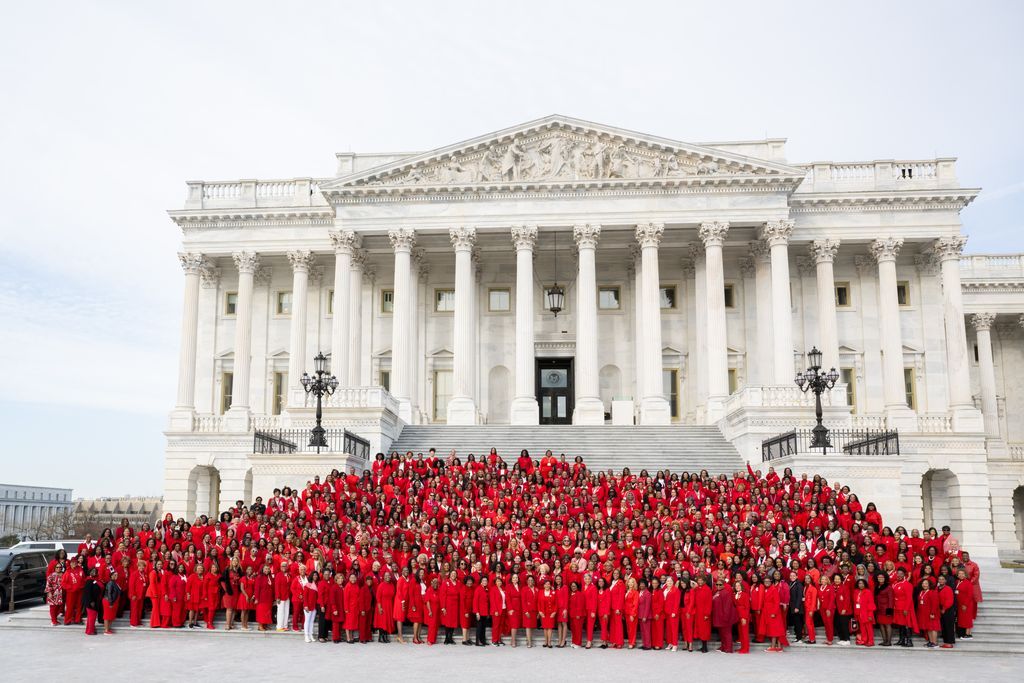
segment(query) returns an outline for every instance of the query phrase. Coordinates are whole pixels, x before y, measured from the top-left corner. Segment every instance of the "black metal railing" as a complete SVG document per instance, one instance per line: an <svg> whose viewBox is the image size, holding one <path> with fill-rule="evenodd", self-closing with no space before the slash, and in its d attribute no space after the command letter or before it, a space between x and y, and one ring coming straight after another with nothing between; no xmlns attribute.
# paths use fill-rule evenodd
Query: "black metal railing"
<svg viewBox="0 0 1024 683"><path fill-rule="evenodd" d="M305 429L280 429L276 430L258 430L254 431L253 454L279 454L314 451L316 447L310 446L311 430ZM349 454L365 460L369 459L370 446L369 441L344 429L327 429L325 435L328 445L319 449L323 451Z"/></svg>
<svg viewBox="0 0 1024 683"><path fill-rule="evenodd" d="M897 430L830 430L828 434L830 446L823 449L818 446L811 448L814 436L811 430L794 430L769 439L762 441L762 461L767 462L780 458L801 453L814 453L820 451L824 454L840 452L849 455L899 455L899 439Z"/></svg>

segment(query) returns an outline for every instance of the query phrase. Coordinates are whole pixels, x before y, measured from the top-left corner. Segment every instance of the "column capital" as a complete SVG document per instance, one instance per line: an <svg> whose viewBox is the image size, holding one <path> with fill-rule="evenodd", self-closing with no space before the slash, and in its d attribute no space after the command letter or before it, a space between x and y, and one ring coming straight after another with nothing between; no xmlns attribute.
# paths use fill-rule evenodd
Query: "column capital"
<svg viewBox="0 0 1024 683"><path fill-rule="evenodd" d="M462 226L449 229L449 234L452 245L456 251L472 250L476 242L476 229L473 227Z"/></svg>
<svg viewBox="0 0 1024 683"><path fill-rule="evenodd" d="M304 272L308 273L316 261L316 256L310 250L296 250L287 252L286 256L292 268L293 272Z"/></svg>
<svg viewBox="0 0 1024 683"><path fill-rule="evenodd" d="M858 255L853 258L859 276L869 275L874 269L875 263L873 259L868 256Z"/></svg>
<svg viewBox="0 0 1024 683"><path fill-rule="evenodd" d="M695 277L695 262L693 258L689 256L685 256L680 259L680 265L685 277L690 278Z"/></svg>
<svg viewBox="0 0 1024 683"><path fill-rule="evenodd" d="M814 260L815 264L826 263L832 263L837 253L841 241L834 239L822 239L820 240L815 240L808 245L808 251Z"/></svg>
<svg viewBox="0 0 1024 683"><path fill-rule="evenodd" d="M755 276L756 270L755 259L752 257L740 257L739 262L741 273L745 278L750 278Z"/></svg>
<svg viewBox="0 0 1024 683"><path fill-rule="evenodd" d="M578 249L590 248L591 249L596 249L601 231L601 226L598 224L577 224L573 226L573 237Z"/></svg>
<svg viewBox="0 0 1024 683"><path fill-rule="evenodd" d="M415 231L410 228L396 228L388 231L388 237L395 252L402 252L400 251L410 252L416 241Z"/></svg>
<svg viewBox="0 0 1024 683"><path fill-rule="evenodd" d="M762 239L758 239L748 243L750 253L755 262L760 262L765 263L770 262L770 249L766 241Z"/></svg>
<svg viewBox="0 0 1024 683"><path fill-rule="evenodd" d="M335 250L335 255L347 254L351 255L355 249L361 248L361 236L351 230L344 229L337 231L330 231L329 236Z"/></svg>
<svg viewBox="0 0 1024 683"><path fill-rule="evenodd" d="M898 255L904 242L903 238L888 237L877 239L870 244L870 249L872 257L879 263L890 261L894 261Z"/></svg>
<svg viewBox="0 0 1024 683"><path fill-rule="evenodd" d="M983 312L972 315L971 320L972 324L977 331L986 331L990 330L996 319L996 314L986 312Z"/></svg>
<svg viewBox="0 0 1024 683"><path fill-rule="evenodd" d="M365 267L367 263L368 254L366 250L359 248L361 249L353 249L351 256L351 267L354 269L361 269Z"/></svg>
<svg viewBox="0 0 1024 683"><path fill-rule="evenodd" d="M272 268L268 266L259 265L254 272L254 286L266 286L270 284L272 277Z"/></svg>
<svg viewBox="0 0 1024 683"><path fill-rule="evenodd" d="M791 219L768 220L760 231L760 237L766 241L769 247L781 245L787 245L792 234L795 225L795 221Z"/></svg>
<svg viewBox="0 0 1024 683"><path fill-rule="evenodd" d="M185 275L194 274L201 274L210 266L204 254L192 252L178 252L179 261Z"/></svg>
<svg viewBox="0 0 1024 683"><path fill-rule="evenodd" d="M914 257L914 264L920 275L931 275L935 274L937 265L934 257L930 254L916 254Z"/></svg>
<svg viewBox="0 0 1024 683"><path fill-rule="evenodd" d="M729 229L729 223L722 221L702 222L698 232L705 248L713 246L722 246L726 235Z"/></svg>
<svg viewBox="0 0 1024 683"><path fill-rule="evenodd" d="M809 256L799 255L795 258L798 272L800 276L808 276L815 272L815 266L816 260Z"/></svg>
<svg viewBox="0 0 1024 683"><path fill-rule="evenodd" d="M705 246L703 242L690 242L688 245L689 259L694 263L698 260L704 258L705 254Z"/></svg>
<svg viewBox="0 0 1024 683"><path fill-rule="evenodd" d="M241 251L233 254L233 259L239 273L254 273L259 266L260 262L260 257L258 253Z"/></svg>
<svg viewBox="0 0 1024 683"><path fill-rule="evenodd" d="M629 246L630 258L630 263L634 264L642 258L642 249L640 245L636 244L632 244Z"/></svg>
<svg viewBox="0 0 1024 683"><path fill-rule="evenodd" d="M635 237L641 248L648 248L650 247L657 248L660 244L664 230L664 224L659 222L649 222L636 225L635 232Z"/></svg>
<svg viewBox="0 0 1024 683"><path fill-rule="evenodd" d="M931 251L935 258L940 262L948 260L958 260L963 252L965 246L968 239L966 235L956 235L936 239L932 244Z"/></svg>
<svg viewBox="0 0 1024 683"><path fill-rule="evenodd" d="M538 235L538 230L537 226L531 225L516 225L511 227L511 238L516 251L523 250L531 251L534 249Z"/></svg>

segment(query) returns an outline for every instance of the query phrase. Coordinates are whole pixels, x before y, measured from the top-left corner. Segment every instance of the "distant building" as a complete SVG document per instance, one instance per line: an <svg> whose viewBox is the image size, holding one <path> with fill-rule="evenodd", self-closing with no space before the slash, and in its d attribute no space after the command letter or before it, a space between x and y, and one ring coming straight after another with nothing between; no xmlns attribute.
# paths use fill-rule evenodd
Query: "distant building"
<svg viewBox="0 0 1024 683"><path fill-rule="evenodd" d="M11 484L0 484L0 536L12 534L35 537L37 530L55 515L69 512L72 507L72 489L15 485Z"/></svg>
<svg viewBox="0 0 1024 683"><path fill-rule="evenodd" d="M87 522L91 525L102 526L115 526L120 524L123 518L127 518L132 526L137 529L144 523L153 524L162 513L163 501L162 497L146 497L127 496L123 497L108 497L89 499L79 499L74 502L74 512L79 523Z"/></svg>

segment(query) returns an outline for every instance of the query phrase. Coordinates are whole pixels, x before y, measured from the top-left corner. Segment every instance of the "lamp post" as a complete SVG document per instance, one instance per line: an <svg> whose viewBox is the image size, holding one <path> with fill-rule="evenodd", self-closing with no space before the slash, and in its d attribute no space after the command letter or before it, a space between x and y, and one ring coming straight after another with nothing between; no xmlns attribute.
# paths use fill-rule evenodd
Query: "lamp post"
<svg viewBox="0 0 1024 683"><path fill-rule="evenodd" d="M316 448L318 454L322 448L327 448L326 431L322 426L322 399L325 395L329 396L333 394L339 383L335 376L329 375L326 366L327 359L320 351L314 359L314 373L312 377L307 373L303 373L300 381L306 393L316 395L316 401L315 426L312 430L309 446Z"/></svg>
<svg viewBox="0 0 1024 683"><path fill-rule="evenodd" d="M834 367L827 372L822 371L821 366L823 354L815 346L807 355L809 366L806 371L797 373L794 381L801 391L805 393L809 390L815 394L815 403L816 425L812 431L813 435L810 449L821 448L824 455L831 444L828 434L829 430L822 423L823 413L821 399L821 395L824 391L832 389L839 378L839 374Z"/></svg>

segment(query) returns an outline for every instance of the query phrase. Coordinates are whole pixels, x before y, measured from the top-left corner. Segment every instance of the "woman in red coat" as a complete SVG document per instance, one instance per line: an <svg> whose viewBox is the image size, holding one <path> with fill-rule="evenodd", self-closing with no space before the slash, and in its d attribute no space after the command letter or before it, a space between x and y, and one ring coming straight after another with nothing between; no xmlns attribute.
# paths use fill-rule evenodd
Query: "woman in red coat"
<svg viewBox="0 0 1024 683"><path fill-rule="evenodd" d="M141 625L144 603L147 594L148 580L145 561L138 560L135 571L132 571L129 577L128 592L129 604L130 626L137 627Z"/></svg>
<svg viewBox="0 0 1024 683"><path fill-rule="evenodd" d="M256 578L253 594L253 603L256 613L256 619L259 631L266 631L274 623L272 611L275 599L274 585L269 565L264 565L261 574Z"/></svg>
<svg viewBox="0 0 1024 683"><path fill-rule="evenodd" d="M707 644L711 637L712 590L707 584L704 575L698 575L694 592L694 639L702 640L701 652L707 652Z"/></svg>
<svg viewBox="0 0 1024 683"><path fill-rule="evenodd" d="M912 647L912 633L918 630L916 618L916 608L914 602L914 586L906 579L906 571L901 567L897 571L897 578L893 583L894 607L893 622L899 628L900 638L896 645L903 647Z"/></svg>
<svg viewBox="0 0 1024 683"><path fill-rule="evenodd" d="M883 572L875 575L875 605L876 609L875 620L879 626L882 637L881 645L887 647L892 645L892 628L894 612L894 593L887 574Z"/></svg>
<svg viewBox="0 0 1024 683"><path fill-rule="evenodd" d="M532 649L532 630L537 627L538 607L538 592L535 585L535 578L531 575L527 577L526 586L521 589L520 596L522 619L522 625L525 630L527 647Z"/></svg>
<svg viewBox="0 0 1024 683"><path fill-rule="evenodd" d="M185 622L186 607L185 602L185 587L187 578L184 565L179 565L177 572L169 572L167 580L167 595L171 614L170 619L170 625L175 628L179 628L183 626Z"/></svg>
<svg viewBox="0 0 1024 683"><path fill-rule="evenodd" d="M303 625L304 639L306 643L310 643L315 642L314 632L317 606L319 596L318 591L318 584L320 580L320 576L318 572L314 571L303 585Z"/></svg>
<svg viewBox="0 0 1024 683"><path fill-rule="evenodd" d="M637 582L635 578L631 577L626 582L627 588L624 611L625 617L626 631L629 649L635 649L636 645L637 630L639 623L638 619L639 611L639 592Z"/></svg>
<svg viewBox="0 0 1024 683"><path fill-rule="evenodd" d="M207 630L214 630L214 621L216 612L221 603L220 594L220 577L213 569L205 574L203 586L205 602L204 607Z"/></svg>
<svg viewBox="0 0 1024 683"><path fill-rule="evenodd" d="M395 622L397 642L405 644L402 632L403 623L406 619L410 588L409 569L406 565L402 570L401 576L396 579L395 586L395 596L393 614L393 618Z"/></svg>
<svg viewBox="0 0 1024 683"><path fill-rule="evenodd" d="M437 577L431 579L431 584L426 590L424 597L424 601L425 617L427 625L427 642L430 646L436 644L438 631L441 621L441 608L440 585Z"/></svg>
<svg viewBox="0 0 1024 683"><path fill-rule="evenodd" d="M163 622L163 614L166 609L165 593L166 585L166 579L162 560L157 560L154 565L153 569L150 573L147 591L147 596L150 600L152 610L150 622L150 628L159 628ZM204 595L201 590L198 597L201 602Z"/></svg>
<svg viewBox="0 0 1024 683"><path fill-rule="evenodd" d="M422 570L417 570L413 575L409 583L407 611L407 618L413 628L412 644L420 644L424 642L422 636L422 628L425 621L425 614L424 597L426 589Z"/></svg>
<svg viewBox="0 0 1024 683"><path fill-rule="evenodd" d="M674 581L670 575L666 579L664 588L662 592L664 596L663 612L664 616L665 640L670 651L678 651L681 596L679 589L675 587Z"/></svg>
<svg viewBox="0 0 1024 683"><path fill-rule="evenodd" d="M573 581L570 585L569 602L569 620L571 636L571 645L573 649L577 649L582 645L585 614L585 600L577 582Z"/></svg>
<svg viewBox="0 0 1024 683"><path fill-rule="evenodd" d="M600 649L607 649L611 642L610 626L611 606L611 594L605 579L602 576L598 581L598 618L600 626L602 644Z"/></svg>
<svg viewBox="0 0 1024 683"><path fill-rule="evenodd" d="M555 628L557 615L557 598L550 580L546 578L543 589L538 596L537 601L541 627L544 631L545 648L552 648L553 629Z"/></svg>
<svg viewBox="0 0 1024 683"><path fill-rule="evenodd" d="M956 625L960 632L960 637L966 639L974 638L971 633L977 610L977 606L973 583L969 580L967 570L962 568L957 573L958 578L955 589L955 599L957 607Z"/></svg>
<svg viewBox="0 0 1024 683"><path fill-rule="evenodd" d="M665 631L664 624L665 620L664 615L665 593L657 578L652 578L651 584L652 604L651 637L653 650L661 650L664 645L664 635Z"/></svg>
<svg viewBox="0 0 1024 683"><path fill-rule="evenodd" d="M360 587L359 602L359 608L360 612L359 621L359 641L363 643L372 641L372 636L374 589L374 577L372 573L367 573L364 578Z"/></svg>
<svg viewBox="0 0 1024 683"><path fill-rule="evenodd" d="M854 613L859 625L856 641L858 645L870 647L874 645L874 626L876 606L874 598L874 592L868 585L867 580L862 578L857 580L854 592Z"/></svg>
<svg viewBox="0 0 1024 683"><path fill-rule="evenodd" d="M507 598L503 579L500 575L496 575L493 583L490 588L489 597L489 602L491 621L491 627L492 643L496 646L505 645L502 641L503 630L505 623L505 616L507 608Z"/></svg>
<svg viewBox="0 0 1024 683"><path fill-rule="evenodd" d="M738 615L738 631L740 643L740 648L737 652L741 654L745 654L749 653L750 643L750 621L751 617L750 600L750 593L745 587L742 579L737 578L733 586L735 603Z"/></svg>
<svg viewBox="0 0 1024 683"><path fill-rule="evenodd" d="M460 597L460 624L463 634L463 639L462 644L468 646L474 645L470 638L469 634L473 621L473 604L475 597L475 590L474 579L472 575L468 575L464 577Z"/></svg>
<svg viewBox="0 0 1024 683"><path fill-rule="evenodd" d="M815 614L818 610L818 588L815 586L812 575L809 573L804 576L803 601L803 605L805 625L806 642L813 645L816 641L816 637Z"/></svg>
<svg viewBox="0 0 1024 683"><path fill-rule="evenodd" d="M488 576L484 573L480 579L480 584L475 588L473 600L473 610L476 620L476 646L487 646L486 637L486 629L491 619L490 596L490 589Z"/></svg>
<svg viewBox="0 0 1024 683"><path fill-rule="evenodd" d="M821 575L818 591L818 601L817 610L823 624L826 638L826 645L832 645L834 634L835 598L836 592L834 587L826 576Z"/></svg>
<svg viewBox="0 0 1024 683"><path fill-rule="evenodd" d="M517 631L521 626L522 622L520 580L518 574L514 573L510 577L509 585L505 587L507 607L506 613L507 623L507 629L510 635L511 647L517 647Z"/></svg>
<svg viewBox="0 0 1024 683"><path fill-rule="evenodd" d="M239 582L239 593L236 608L241 620L241 629L246 631L250 630L248 624L250 612L254 605L253 600L255 589L256 577L253 565L247 565L246 572Z"/></svg>
<svg viewBox="0 0 1024 683"><path fill-rule="evenodd" d="M360 596L361 588L358 582L358 577L356 573L350 574L348 583L344 587L343 595L345 615L344 621L345 639L348 643L354 643L359 628L360 610Z"/></svg>
<svg viewBox="0 0 1024 683"><path fill-rule="evenodd" d="M930 580L926 578L921 581L921 589L917 599L917 611L916 615L919 629L926 639L926 647L933 648L937 647L937 633L940 628L940 612L939 597L937 591L933 589Z"/></svg>
<svg viewBox="0 0 1024 683"><path fill-rule="evenodd" d="M458 571L453 569L441 584L439 589L440 623L445 629L444 645L454 644L454 631L459 625L459 608L461 593L461 585L458 580Z"/></svg>
<svg viewBox="0 0 1024 683"><path fill-rule="evenodd" d="M76 556L69 563L68 569L64 572L61 578L61 585L65 593L65 625L81 623L82 615L82 598L85 581L85 574L81 564L81 559ZM146 597L150 597L147 589ZM146 584L148 590L148 580ZM142 610L140 605L140 615Z"/></svg>
<svg viewBox="0 0 1024 683"><path fill-rule="evenodd" d="M393 618L395 594L395 586L390 572L384 572L383 579L376 588L376 603L374 619L374 627L378 629L379 635L379 642L384 643L390 642L389 634L394 630L395 623ZM455 620L457 621L458 592L455 596ZM445 643L450 640L447 635ZM444 617L442 612L442 621Z"/></svg>
<svg viewBox="0 0 1024 683"><path fill-rule="evenodd" d="M609 590L611 597L611 622L610 627L612 644L615 649L622 649L624 642L623 617L625 602L626 585L621 577L621 573L617 568L613 574L613 580Z"/></svg>
<svg viewBox="0 0 1024 683"><path fill-rule="evenodd" d="M330 588L330 595L328 599L328 617L331 622L331 632L332 642L337 643L341 642L342 636L342 632L345 622L345 598L346 576L342 570L335 574L334 581Z"/></svg>
<svg viewBox="0 0 1024 683"><path fill-rule="evenodd" d="M762 608L762 617L764 621L765 635L770 640L770 644L766 652L782 652L780 640L784 633L786 626L779 597L779 592L775 588L770 576L766 576L763 582L764 590Z"/></svg>
<svg viewBox="0 0 1024 683"><path fill-rule="evenodd" d="M755 636L755 642L759 643L764 641L765 633L764 624L762 616L762 609L764 593L764 587L756 573L751 580L752 585L750 591L751 613L751 618L752 630Z"/></svg>
<svg viewBox="0 0 1024 683"><path fill-rule="evenodd" d="M205 605L205 567L201 564L196 564L192 574L187 577L186 584L186 605L188 612L188 628L194 628L201 613Z"/></svg>

